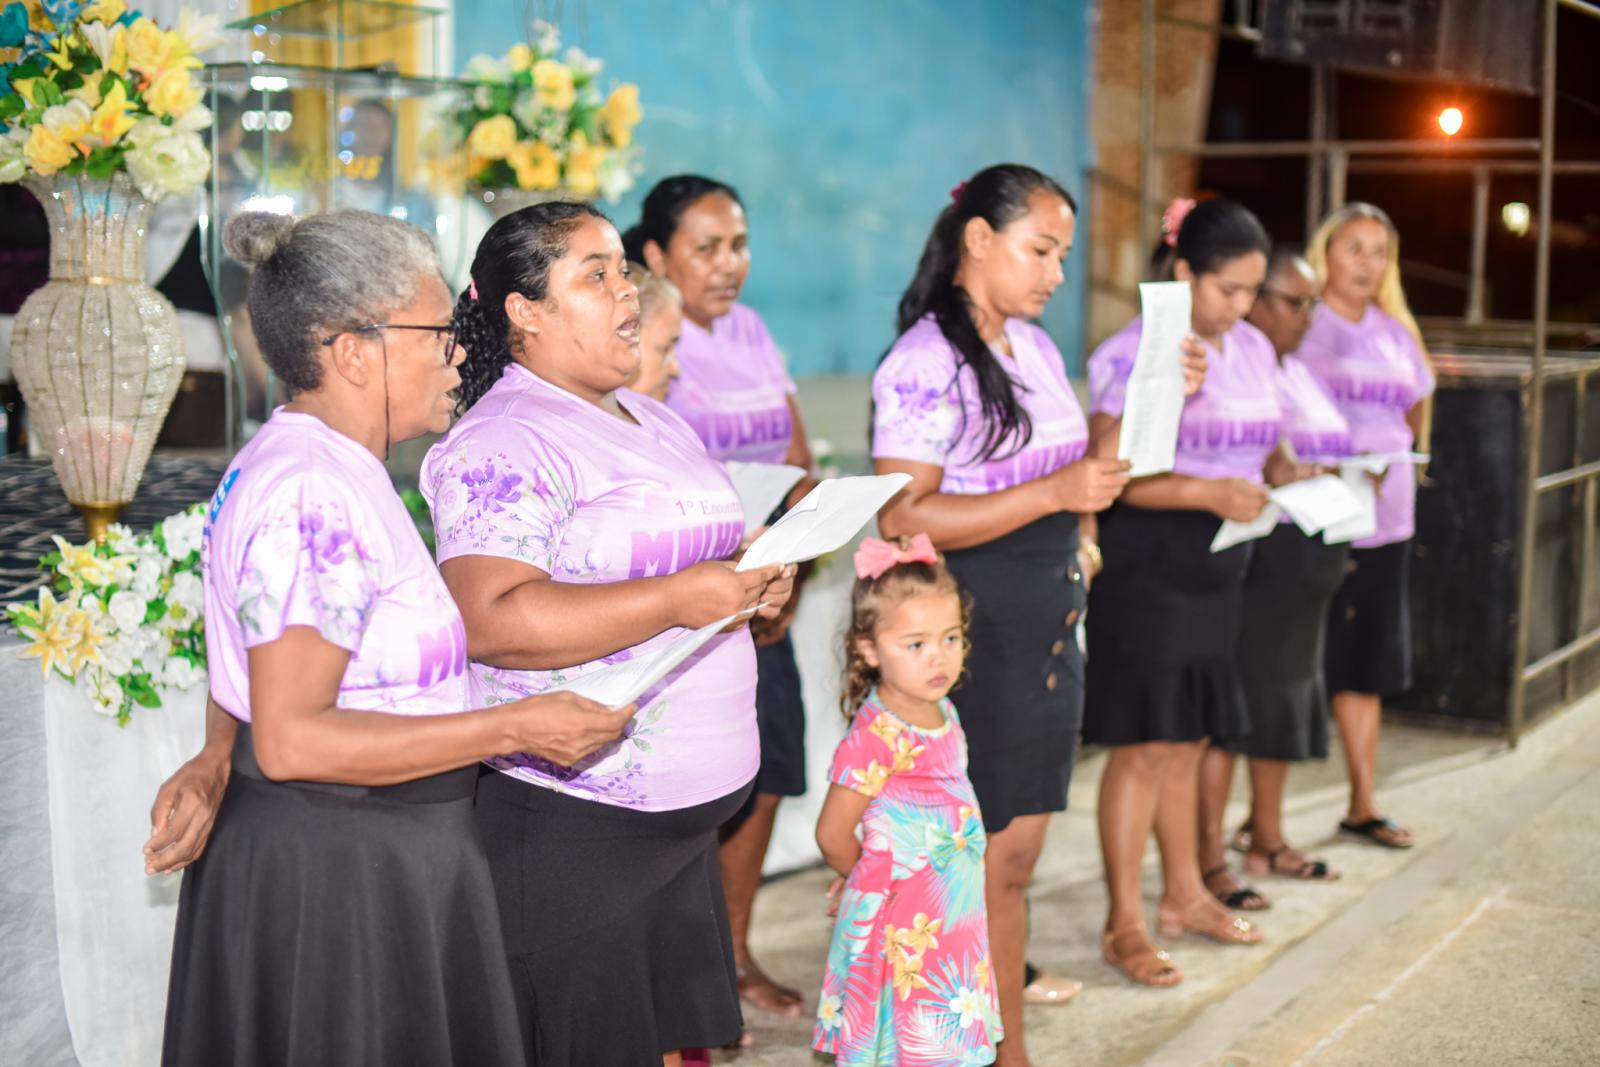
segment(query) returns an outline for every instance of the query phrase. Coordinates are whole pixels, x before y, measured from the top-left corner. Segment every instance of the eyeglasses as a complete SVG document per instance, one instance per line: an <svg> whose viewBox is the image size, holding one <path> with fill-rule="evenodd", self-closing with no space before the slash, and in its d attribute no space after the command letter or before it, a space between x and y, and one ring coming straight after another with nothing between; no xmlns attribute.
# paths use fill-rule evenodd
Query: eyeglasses
<svg viewBox="0 0 1600 1067"><path fill-rule="evenodd" d="M388 329L432 332L443 337L444 343L442 352L445 366L452 366L458 361L457 352L461 350L459 344L459 330L453 322L447 325L428 325L373 323L343 332L354 333L365 333ZM336 333L323 338L321 342L323 346L332 345L341 334Z"/></svg>
<svg viewBox="0 0 1600 1067"><path fill-rule="evenodd" d="M1296 295L1269 287L1263 287L1261 293L1273 296L1287 304L1297 315L1304 315L1312 311L1318 303L1318 299L1314 294Z"/></svg>

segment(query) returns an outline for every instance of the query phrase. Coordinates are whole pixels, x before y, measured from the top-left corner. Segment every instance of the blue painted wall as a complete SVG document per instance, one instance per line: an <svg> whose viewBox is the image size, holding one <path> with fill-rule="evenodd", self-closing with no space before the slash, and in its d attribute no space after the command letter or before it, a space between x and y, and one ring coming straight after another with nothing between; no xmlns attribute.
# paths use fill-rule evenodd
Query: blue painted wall
<svg viewBox="0 0 1600 1067"><path fill-rule="evenodd" d="M606 60L602 83L638 82L646 117L637 134L645 168L637 189L609 211L622 228L636 220L642 194L661 176L691 170L727 180L741 191L752 225L753 268L743 299L763 314L797 375L869 372L893 337L893 307L909 278L930 225L953 185L988 163L1013 160L1041 167L1079 193L1091 150L1088 121L1092 74L1092 0L571 0L532 8L556 11L564 40ZM525 35L523 3L473 1L456 5L457 64L478 52L499 53ZM1081 227L1066 281L1043 318L1073 368L1077 368L1087 236Z"/></svg>

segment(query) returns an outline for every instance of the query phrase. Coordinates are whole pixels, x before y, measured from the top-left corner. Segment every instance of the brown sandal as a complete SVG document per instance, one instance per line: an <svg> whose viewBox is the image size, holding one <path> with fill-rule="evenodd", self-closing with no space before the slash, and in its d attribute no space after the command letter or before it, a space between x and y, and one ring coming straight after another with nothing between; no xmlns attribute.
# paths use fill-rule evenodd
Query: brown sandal
<svg viewBox="0 0 1600 1067"><path fill-rule="evenodd" d="M1155 946L1142 924L1136 924L1117 931L1105 931L1102 938L1102 953L1106 962L1120 971L1134 983L1160 987L1174 986L1183 980L1183 974L1172 962L1169 954ZM1119 944L1132 949L1125 953L1118 949Z"/></svg>
<svg viewBox="0 0 1600 1067"><path fill-rule="evenodd" d="M1158 909L1157 931L1163 938L1175 938L1191 933L1225 944L1251 945L1261 942L1264 936L1261 930L1242 918L1232 916L1218 907L1208 906L1212 903L1209 897L1192 905L1182 913L1167 910L1164 905Z"/></svg>

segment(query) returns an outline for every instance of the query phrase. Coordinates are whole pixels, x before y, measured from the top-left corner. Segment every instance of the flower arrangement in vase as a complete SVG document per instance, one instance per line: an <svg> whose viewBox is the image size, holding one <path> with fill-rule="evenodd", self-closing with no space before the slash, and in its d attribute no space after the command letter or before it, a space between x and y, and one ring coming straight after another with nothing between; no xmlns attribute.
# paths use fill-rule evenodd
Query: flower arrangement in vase
<svg viewBox="0 0 1600 1067"><path fill-rule="evenodd" d="M475 55L464 70L469 95L453 113L453 127L459 139L458 169L465 182L496 209L543 199L567 198L616 200L632 187L638 159L632 135L642 115L637 85L623 83L603 95L597 78L604 64L573 47L561 55L558 31L546 23L535 23L535 43L514 45L502 58Z"/></svg>
<svg viewBox="0 0 1600 1067"><path fill-rule="evenodd" d="M185 691L205 682L204 591L200 574L200 549L205 517L203 505L196 504L156 524L149 535L136 535L120 524L109 525L104 539L77 545L55 535L56 549L40 560L50 579L39 591L37 601L6 604L5 611L15 632L28 642L21 654L39 659L42 674L54 674L77 685L99 711L126 725L135 707L161 708L161 686Z"/></svg>
<svg viewBox="0 0 1600 1067"><path fill-rule="evenodd" d="M190 73L203 65L197 54L221 41L216 18L183 11L174 30L128 9L123 0L16 0L0 7L0 182L23 182L44 207L51 234L49 282L31 294L17 314L11 349L11 368L28 406L31 431L49 453L65 495L81 511L90 537L102 537L123 504L131 500L185 368L185 352L175 310L144 279L144 242L155 200L194 192L211 175L210 155L199 133L213 120Z"/></svg>

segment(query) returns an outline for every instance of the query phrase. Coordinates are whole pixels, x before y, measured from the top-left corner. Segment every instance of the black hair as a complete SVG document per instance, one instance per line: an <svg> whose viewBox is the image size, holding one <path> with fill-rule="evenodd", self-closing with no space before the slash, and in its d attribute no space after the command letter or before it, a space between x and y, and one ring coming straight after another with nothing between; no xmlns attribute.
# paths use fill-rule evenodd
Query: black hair
<svg viewBox="0 0 1600 1067"><path fill-rule="evenodd" d="M915 275L899 301L896 334L903 334L931 313L945 338L957 352L960 363L972 369L977 384L985 432L975 459L988 460L1018 452L1031 440L1031 420L1017 397L1017 386L977 331L967 293L955 283L962 256L966 226L971 219L981 217L996 231L1027 213L1029 198L1038 191L1061 197L1075 213L1077 204L1063 186L1038 170L1021 164L999 164L983 169L959 186L938 216L924 246ZM955 388L960 388L959 364Z"/></svg>
<svg viewBox="0 0 1600 1067"><path fill-rule="evenodd" d="M1204 200L1190 210L1178 227L1175 244L1167 245L1168 234L1159 242L1151 257L1151 278L1171 281L1177 259L1186 261L1194 275L1213 273L1230 261L1254 252L1271 257L1274 245L1265 228L1253 213L1237 202L1226 198Z"/></svg>
<svg viewBox="0 0 1600 1067"><path fill-rule="evenodd" d="M496 221L481 240L471 267L472 286L457 299L453 320L466 353L457 394L457 414L465 413L492 387L512 361L511 326L505 307L506 298L514 291L533 301L546 300L551 265L565 254L570 233L586 219L607 217L589 203L553 201L522 208Z"/></svg>
<svg viewBox="0 0 1600 1067"><path fill-rule="evenodd" d="M730 184L697 175L683 174L664 178L653 187L643 201L640 221L621 235L627 259L643 264L647 262L644 252L645 245L653 240L664 252L676 231L686 210L704 197L714 194L726 195L743 208L743 203L738 193Z"/></svg>

